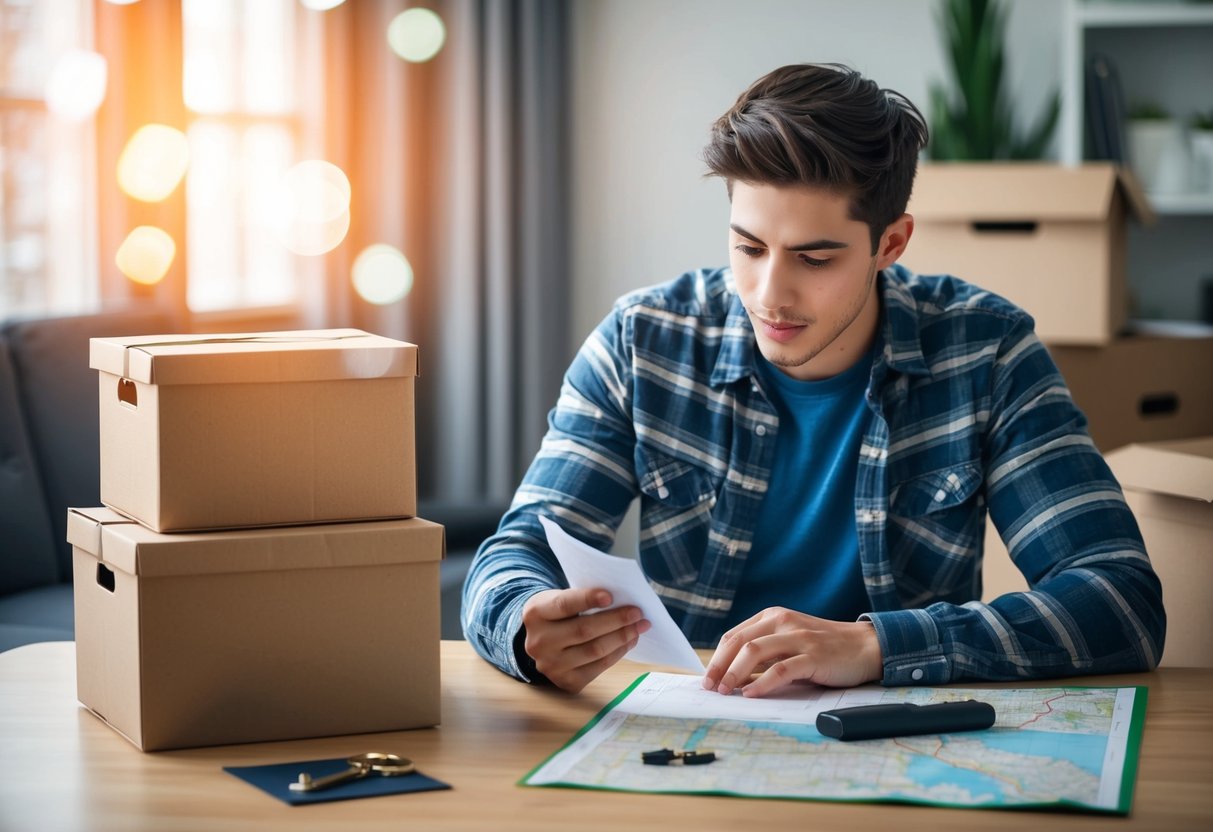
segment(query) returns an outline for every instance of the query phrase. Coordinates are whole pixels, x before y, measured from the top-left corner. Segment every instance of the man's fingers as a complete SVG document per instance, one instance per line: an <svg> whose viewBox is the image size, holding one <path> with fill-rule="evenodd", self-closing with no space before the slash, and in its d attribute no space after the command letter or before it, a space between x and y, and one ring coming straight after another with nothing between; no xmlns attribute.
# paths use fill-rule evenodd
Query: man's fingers
<svg viewBox="0 0 1213 832"><path fill-rule="evenodd" d="M755 616L733 628L724 634L707 667L702 685L705 690L720 690L725 674L734 663L740 651L752 640L769 632L769 627L761 620L761 616ZM731 688L727 691L720 692L731 692Z"/></svg>
<svg viewBox="0 0 1213 832"><path fill-rule="evenodd" d="M811 681L815 670L813 659L809 655L800 654L774 662L759 676L740 690L745 697L762 697L775 692L797 681L806 680Z"/></svg>
<svg viewBox="0 0 1213 832"><path fill-rule="evenodd" d="M561 688L576 691L620 659L637 643L639 636L651 627L648 621L641 620L613 629L590 641L576 644L551 655L547 655L536 663L537 669ZM588 617L597 618L606 614L602 613Z"/></svg>
<svg viewBox="0 0 1213 832"><path fill-rule="evenodd" d="M554 621L571 618L589 610L609 606L612 600L610 594L603 589L591 588L593 589L559 590L538 600L535 606L535 612L547 620Z"/></svg>
<svg viewBox="0 0 1213 832"><path fill-rule="evenodd" d="M563 689L575 693L579 692L588 684L624 657L637 644L635 639L624 644L605 656L595 661L577 668L568 674L564 679L564 683L556 683Z"/></svg>
<svg viewBox="0 0 1213 832"><path fill-rule="evenodd" d="M763 668L767 668L765 673L771 673L785 657L801 652L794 634L784 633L757 635L747 639L736 652L736 656L722 674L716 690L727 695L744 684L749 683L752 674ZM777 677L782 671L775 670Z"/></svg>

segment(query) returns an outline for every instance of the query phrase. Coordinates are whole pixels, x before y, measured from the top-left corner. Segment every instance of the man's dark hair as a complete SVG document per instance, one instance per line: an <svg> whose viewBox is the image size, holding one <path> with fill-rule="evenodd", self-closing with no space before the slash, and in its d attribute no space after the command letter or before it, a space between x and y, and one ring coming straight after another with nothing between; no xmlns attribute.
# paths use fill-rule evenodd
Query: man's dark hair
<svg viewBox="0 0 1213 832"><path fill-rule="evenodd" d="M928 132L923 115L904 95L881 87L841 64L801 64L782 67L759 79L740 96L732 108L714 123L703 157L711 174L725 178L731 197L733 181L771 185L811 185L850 195L850 218L869 225L874 256L885 228L905 212L912 188L919 151L927 144Z"/></svg>

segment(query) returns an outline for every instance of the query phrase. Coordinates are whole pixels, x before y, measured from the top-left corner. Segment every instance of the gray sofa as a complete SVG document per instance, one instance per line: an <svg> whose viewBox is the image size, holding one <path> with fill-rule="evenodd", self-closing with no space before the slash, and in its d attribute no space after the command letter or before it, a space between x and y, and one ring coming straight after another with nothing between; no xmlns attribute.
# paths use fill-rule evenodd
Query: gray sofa
<svg viewBox="0 0 1213 832"><path fill-rule="evenodd" d="M67 507L99 505L99 457L97 379L88 365L88 338L182 331L172 316L156 310L136 310L81 316L15 321L0 324L0 651L38 641L74 639L71 579L71 551L65 539ZM422 499L418 514L447 527L447 557L442 566L442 638L461 638L458 622L459 596L464 574L478 544L493 532L505 508L501 505L462 505Z"/></svg>

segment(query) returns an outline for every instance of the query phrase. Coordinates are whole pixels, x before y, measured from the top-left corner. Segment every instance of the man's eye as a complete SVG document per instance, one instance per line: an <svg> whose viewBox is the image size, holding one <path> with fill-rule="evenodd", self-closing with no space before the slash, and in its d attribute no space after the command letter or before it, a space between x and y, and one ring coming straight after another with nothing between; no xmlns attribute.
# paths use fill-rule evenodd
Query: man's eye
<svg viewBox="0 0 1213 832"><path fill-rule="evenodd" d="M807 255L802 255L801 259L807 266L815 268L821 268L826 266L832 261L828 259L819 259L811 257Z"/></svg>
<svg viewBox="0 0 1213 832"><path fill-rule="evenodd" d="M757 257L762 253L762 249L744 244L738 244L735 249L748 257Z"/></svg>

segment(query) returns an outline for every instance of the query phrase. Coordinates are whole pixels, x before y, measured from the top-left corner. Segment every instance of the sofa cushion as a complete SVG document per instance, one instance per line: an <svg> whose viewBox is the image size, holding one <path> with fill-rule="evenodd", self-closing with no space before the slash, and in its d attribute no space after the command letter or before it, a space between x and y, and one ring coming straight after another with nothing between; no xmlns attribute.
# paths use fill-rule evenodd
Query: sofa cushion
<svg viewBox="0 0 1213 832"><path fill-rule="evenodd" d="M59 581L60 573L56 558L50 518L44 503L42 483L35 466L24 417L18 404L16 382L6 343L0 338L0 508L0 596Z"/></svg>
<svg viewBox="0 0 1213 832"><path fill-rule="evenodd" d="M12 322L4 327L34 459L41 478L58 564L58 580L71 581L71 552L66 540L66 514L69 506L99 506L99 418L97 373L89 367L89 338L173 332L173 318L157 309Z"/></svg>
<svg viewBox="0 0 1213 832"><path fill-rule="evenodd" d="M0 597L0 652L24 644L43 641L61 641L74 639L72 588L71 583L58 583Z"/></svg>

